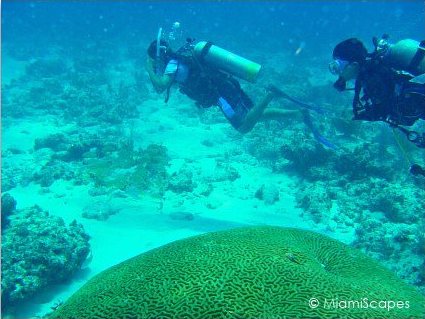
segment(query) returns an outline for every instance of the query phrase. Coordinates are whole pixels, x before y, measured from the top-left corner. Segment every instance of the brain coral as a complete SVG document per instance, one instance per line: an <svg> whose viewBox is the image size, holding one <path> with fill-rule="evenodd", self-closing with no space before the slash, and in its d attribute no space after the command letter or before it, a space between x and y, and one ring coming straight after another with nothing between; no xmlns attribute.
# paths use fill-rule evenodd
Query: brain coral
<svg viewBox="0 0 425 319"><path fill-rule="evenodd" d="M204 319L233 318L425 318L425 298L376 262L360 252L326 236L311 232L297 229L261 226L243 228L206 234L174 242L132 258L99 274L92 279L52 314L50 318L198 318ZM355 309L340 304L342 300L360 300L368 297L364 302L381 301L380 306L389 305L388 301L408 301L408 309ZM339 308L327 310L323 303L332 299L338 302ZM309 307L309 298L316 298L321 304L315 310Z"/></svg>

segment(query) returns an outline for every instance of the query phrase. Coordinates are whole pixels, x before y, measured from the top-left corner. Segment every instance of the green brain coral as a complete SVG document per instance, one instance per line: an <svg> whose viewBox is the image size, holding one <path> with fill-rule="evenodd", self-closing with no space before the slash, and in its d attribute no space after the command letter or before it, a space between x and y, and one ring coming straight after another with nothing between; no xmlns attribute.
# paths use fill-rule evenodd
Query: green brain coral
<svg viewBox="0 0 425 319"><path fill-rule="evenodd" d="M200 318L204 319L237 318L425 318L425 299L415 289L400 281L390 272L362 253L326 236L303 230L265 226L243 228L206 234L174 242L132 258L99 274L92 279L52 314L51 318L156 318ZM313 310L309 305L310 298L316 298L320 305ZM323 304L328 301L328 308ZM394 306L391 310L385 309Z"/></svg>

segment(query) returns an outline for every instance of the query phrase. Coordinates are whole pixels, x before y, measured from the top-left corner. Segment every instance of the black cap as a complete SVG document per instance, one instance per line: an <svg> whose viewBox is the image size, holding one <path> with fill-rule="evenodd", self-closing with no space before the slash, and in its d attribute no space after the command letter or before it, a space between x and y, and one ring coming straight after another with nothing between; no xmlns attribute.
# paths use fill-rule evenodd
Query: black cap
<svg viewBox="0 0 425 319"><path fill-rule="evenodd" d="M334 48L333 53L333 59L339 59L344 60L350 62L355 62L362 63L366 58L368 54L367 50L361 41L356 38L350 38L340 43Z"/></svg>
<svg viewBox="0 0 425 319"><path fill-rule="evenodd" d="M151 42L147 50L148 55L153 59L156 59L157 41L158 40L155 40ZM168 43L164 40L160 40L160 46L162 47L166 47L166 49L165 50L161 50L160 53L161 58L165 58L167 54L171 51Z"/></svg>

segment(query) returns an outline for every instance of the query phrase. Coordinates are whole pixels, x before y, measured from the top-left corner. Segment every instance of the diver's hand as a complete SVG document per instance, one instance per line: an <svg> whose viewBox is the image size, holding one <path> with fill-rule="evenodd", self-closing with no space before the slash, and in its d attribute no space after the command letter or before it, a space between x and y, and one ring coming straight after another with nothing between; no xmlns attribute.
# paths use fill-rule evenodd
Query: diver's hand
<svg viewBox="0 0 425 319"><path fill-rule="evenodd" d="M149 57L148 56L146 63L146 69L148 73L150 79L157 93L161 93L165 91L172 84L173 80L173 76L171 75L159 75L155 73L155 61Z"/></svg>
<svg viewBox="0 0 425 319"><path fill-rule="evenodd" d="M339 77L337 81L333 84L333 86L337 91L341 92L346 90L346 81L341 77Z"/></svg>

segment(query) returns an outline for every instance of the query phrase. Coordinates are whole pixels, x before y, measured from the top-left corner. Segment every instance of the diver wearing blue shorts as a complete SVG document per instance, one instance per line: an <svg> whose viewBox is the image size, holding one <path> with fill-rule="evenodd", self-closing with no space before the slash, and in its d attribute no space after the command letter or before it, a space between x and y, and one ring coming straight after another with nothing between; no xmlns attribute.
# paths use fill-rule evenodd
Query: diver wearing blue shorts
<svg viewBox="0 0 425 319"><path fill-rule="evenodd" d="M171 86L175 83L179 85L180 91L196 102L199 107L206 108L217 105L234 128L243 134L250 131L260 119L277 119L285 118L289 115L300 115L299 111L274 108L265 109L273 98L279 95L275 90L270 89L262 100L256 106L242 89L238 81L228 72L223 71L227 66L222 64L220 68L205 62L203 58L211 47L212 43L206 42L200 54L196 55L194 41L188 39L187 44L175 52L172 51L168 43L163 40L152 42L147 50L148 56L146 66L151 81L158 94L167 91L165 101L168 101ZM233 67L233 71L243 78L255 77L259 70L254 70L256 64L248 60L242 58L237 67Z"/></svg>

